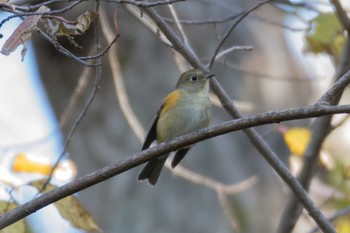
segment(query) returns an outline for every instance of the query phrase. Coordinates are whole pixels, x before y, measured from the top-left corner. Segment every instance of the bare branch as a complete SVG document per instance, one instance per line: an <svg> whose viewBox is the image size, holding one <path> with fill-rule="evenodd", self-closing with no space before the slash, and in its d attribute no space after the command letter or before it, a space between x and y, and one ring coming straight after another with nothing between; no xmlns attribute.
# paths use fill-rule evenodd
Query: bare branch
<svg viewBox="0 0 350 233"><path fill-rule="evenodd" d="M236 13L230 16L224 18L214 19L209 19L193 20L189 20L181 19L177 21L180 23L186 25L196 25L217 24L221 24L235 19L245 13L247 11L241 11L243 12ZM261 22L264 22L270 25L276 26L293 32L304 31L308 30L310 28L304 27L300 28L296 28L288 26L289 25L282 24L279 22L275 22L265 18L256 15L251 17L251 19ZM163 17L164 20L169 23L175 23L175 20L174 20L170 18Z"/></svg>
<svg viewBox="0 0 350 233"><path fill-rule="evenodd" d="M119 103L121 109L129 125L140 141L144 140L145 132L141 124L137 118L136 115L130 105L128 96L126 92L124 84L119 61L117 58L118 51L116 46L114 46L111 53L109 53L109 61L112 72L113 79L116 92L117 99ZM107 41L112 41L114 36L113 31L110 26L106 17L106 11L102 6L101 11L102 13L100 18L101 22L103 35L106 37Z"/></svg>
<svg viewBox="0 0 350 233"><path fill-rule="evenodd" d="M78 99L86 88L90 77L92 72L91 68L85 66L83 71L80 76L79 79L78 83L72 95L69 100L68 104L60 118L60 125L63 130L67 125L67 124L71 117L73 112L76 108Z"/></svg>
<svg viewBox="0 0 350 233"><path fill-rule="evenodd" d="M95 59L102 57L107 53L114 43L116 43L117 40L120 36L120 34L117 34L109 43L107 47L102 50L102 51L95 55L83 57L78 57L82 60L86 60Z"/></svg>
<svg viewBox="0 0 350 233"><path fill-rule="evenodd" d="M347 13L344 9L339 1L340 0L330 0L330 1L333 5L336 10L337 15L341 23L346 30L350 33L350 20L348 16L347 17Z"/></svg>
<svg viewBox="0 0 350 233"><path fill-rule="evenodd" d="M252 12L261 6L265 4L274 1L272 0L264 0L266 1L262 1L254 6L250 9L246 11L240 16L239 17L236 22L234 22L232 26L230 28L222 38L220 42L218 44L210 61L206 68L210 69L211 68L214 62L216 57L224 43L232 32L241 21Z"/></svg>
<svg viewBox="0 0 350 233"><path fill-rule="evenodd" d="M90 67L94 67L102 65L100 64L91 64L83 60L79 57L75 55L59 44L57 41L50 37L50 36L40 29L37 29L38 32L46 39L53 44L57 51L71 58L72 58L85 66Z"/></svg>
<svg viewBox="0 0 350 233"><path fill-rule="evenodd" d="M151 2L143 1L121 0L103 0L106 2L113 2L123 4L128 4L140 7L153 7L163 5L170 5L173 3L187 1L185 0L171 0L157 1Z"/></svg>
<svg viewBox="0 0 350 233"><path fill-rule="evenodd" d="M348 70L342 77L337 80L328 91L324 94L323 95L318 102L318 103L325 104L334 104L334 99L338 97L340 97L339 96L345 88L346 86L350 84L350 70Z"/></svg>
<svg viewBox="0 0 350 233"><path fill-rule="evenodd" d="M230 205L227 199L227 195L223 192L218 192L217 194L220 205L224 212L224 214L229 223L231 227L234 232L240 232L239 227L239 225L233 217L233 215L232 211L229 206L231 206Z"/></svg>
<svg viewBox="0 0 350 233"><path fill-rule="evenodd" d="M239 183L231 185L229 184L225 184L209 178L196 173L184 168L180 165L178 165L174 170L174 172L175 170L174 175L180 176L185 179L190 181L196 184L205 186L206 187L216 191L217 192L223 192L227 194L233 194L238 193L245 190L253 185L257 182L257 177L255 176L250 177Z"/></svg>
<svg viewBox="0 0 350 233"><path fill-rule="evenodd" d="M215 57L215 61L222 57L223 57L230 53L238 50L240 51L245 50L245 51L249 51L253 50L253 47L251 46L233 46L217 54L216 59Z"/></svg>
<svg viewBox="0 0 350 233"><path fill-rule="evenodd" d="M78 178L73 181L46 193L0 216L0 229L1 229L23 218L48 205L54 202L115 176L143 163L151 159L164 154L193 144L197 142L231 132L264 124L268 124L288 120L303 119L337 113L350 113L350 105L332 106L325 106L316 105L299 108L291 109L280 111L275 111L258 114L254 116L237 119L222 123L218 125L202 129L192 133L181 136L143 151L134 154L117 162L113 163L98 170ZM327 226L328 220L322 219L323 215L319 216L317 209L309 198L307 194L295 180L291 174L286 181L289 186L293 189L311 215L319 225L324 232L336 232Z"/></svg>

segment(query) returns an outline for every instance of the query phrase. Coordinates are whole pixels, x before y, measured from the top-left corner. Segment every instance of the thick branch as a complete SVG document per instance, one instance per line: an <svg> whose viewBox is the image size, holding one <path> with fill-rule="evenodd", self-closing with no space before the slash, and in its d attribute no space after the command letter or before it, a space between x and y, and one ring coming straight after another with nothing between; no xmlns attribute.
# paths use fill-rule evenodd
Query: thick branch
<svg viewBox="0 0 350 233"><path fill-rule="evenodd" d="M259 114L254 116L242 118L222 123L218 125L203 129L174 139L168 142L163 143L149 149L134 154L126 158L112 164L104 167L94 172L81 177L67 184L57 188L34 199L0 216L0 229L1 229L27 216L52 203L96 184L117 175L143 163L151 159L164 154L195 143L213 137L235 131L264 124L268 124L291 120L302 119L338 113L350 113L350 105L334 106L328 106L314 105L300 108L296 108L279 111L273 111ZM317 208L309 198L307 194L288 171L289 176L285 179L286 183L290 186L301 201L309 211L311 216L317 216ZM333 232L328 230L320 223L320 228L327 232Z"/></svg>

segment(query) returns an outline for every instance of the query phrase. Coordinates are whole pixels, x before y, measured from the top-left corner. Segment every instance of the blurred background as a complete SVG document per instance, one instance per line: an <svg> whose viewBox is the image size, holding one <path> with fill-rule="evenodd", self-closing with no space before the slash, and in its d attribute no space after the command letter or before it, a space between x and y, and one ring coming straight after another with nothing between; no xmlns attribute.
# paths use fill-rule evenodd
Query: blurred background
<svg viewBox="0 0 350 233"><path fill-rule="evenodd" d="M234 132L199 143L181 163L183 167L218 182L229 185L245 183L245 187L222 196L211 188L172 173L168 168L164 170L156 186L152 187L146 183L137 182L136 178L141 166L80 192L78 196L81 203L92 215L103 232L185 232L189 233L202 232L275 232L288 196L288 188L258 152L242 132ZM310 20L323 12L329 12L333 9L324 1L300 2L297 8L292 4L266 4L254 11L238 25L225 43L221 51L237 46L235 50L222 55L214 64L212 72L245 116L267 111L314 104L331 83L335 64L331 56L325 53L317 54L306 51L305 36L310 30ZM159 40L158 36L141 23L146 17L136 8L109 2L101 2L100 18L104 17L115 32L114 15L116 10L120 36L110 53L102 58L101 77L97 93L69 143L66 156L75 164L78 177L126 157L140 150L142 142L130 126L117 98L116 86L124 85L131 107L143 128L147 130L165 95L174 88L181 70L172 50ZM75 60L58 53L54 46L37 33L33 33L33 46L27 50L35 50L35 57L26 56L24 63L32 59L36 61L37 70L43 86L44 94L42 98L47 100L51 107L41 106L46 110L52 107L54 129L58 130L59 121L65 116L65 122L61 132L65 140L95 87L95 69L85 67ZM172 10L177 13L178 18L186 21L181 24L190 45L203 63L208 63L219 41L234 21L202 23L207 20L220 21L235 15L256 5L257 1L232 0L206 1L175 2L170 10L169 6L154 7L163 18L170 19L169 23L176 33L180 34L175 24ZM290 128L310 126L308 119L258 127L256 129L287 166L291 165L291 154L290 145L285 143L284 133ZM84 35L74 37L82 49L72 46L66 38L58 38L59 42L71 52L85 56L95 42L93 26ZM213 97L214 104L212 126L231 119ZM66 19L73 19L95 6L91 2L86 2L64 14ZM303 217L294 232L306 232L314 226L313 220ZM348 137L346 127L327 148L339 148ZM77 85L83 86L74 106L66 111ZM59 156L63 149L62 137L57 148L44 153ZM109 43L103 35L103 30L99 28L102 49ZM121 73L111 73L117 60ZM337 189L325 184L320 184L328 190ZM315 200L328 198L314 195ZM19 55L12 54L16 59L20 60ZM24 128L32 123L26 123Z"/></svg>

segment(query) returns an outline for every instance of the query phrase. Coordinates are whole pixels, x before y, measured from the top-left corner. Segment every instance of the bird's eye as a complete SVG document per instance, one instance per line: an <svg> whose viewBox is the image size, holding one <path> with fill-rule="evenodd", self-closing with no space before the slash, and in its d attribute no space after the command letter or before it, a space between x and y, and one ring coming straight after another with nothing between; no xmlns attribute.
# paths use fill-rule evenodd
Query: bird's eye
<svg viewBox="0 0 350 233"><path fill-rule="evenodd" d="M193 82L198 80L198 77L195 75L194 75L190 77L190 80L193 81Z"/></svg>

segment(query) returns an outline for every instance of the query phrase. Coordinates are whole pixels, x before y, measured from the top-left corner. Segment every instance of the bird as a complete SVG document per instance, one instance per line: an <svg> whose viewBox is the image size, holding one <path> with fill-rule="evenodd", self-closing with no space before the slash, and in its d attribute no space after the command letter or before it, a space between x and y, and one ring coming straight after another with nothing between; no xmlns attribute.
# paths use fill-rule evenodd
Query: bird
<svg viewBox="0 0 350 233"><path fill-rule="evenodd" d="M212 110L211 102L209 98L209 79L215 75L204 71L200 69L190 69L180 75L175 90L169 93L165 98L154 120L149 129L141 150L142 151L150 147L154 141L158 144L208 126L211 120ZM138 181L147 180L152 185L156 185L162 169L170 153L168 153L148 161L137 177ZM192 145L177 150L171 163L171 167L175 168L190 150L194 146Z"/></svg>

